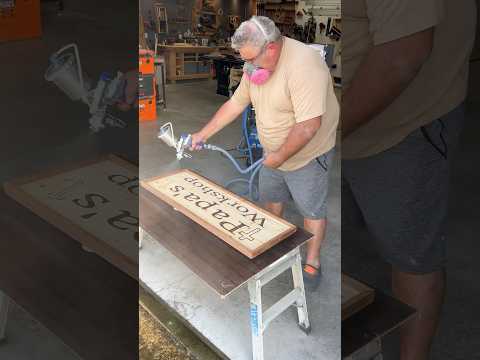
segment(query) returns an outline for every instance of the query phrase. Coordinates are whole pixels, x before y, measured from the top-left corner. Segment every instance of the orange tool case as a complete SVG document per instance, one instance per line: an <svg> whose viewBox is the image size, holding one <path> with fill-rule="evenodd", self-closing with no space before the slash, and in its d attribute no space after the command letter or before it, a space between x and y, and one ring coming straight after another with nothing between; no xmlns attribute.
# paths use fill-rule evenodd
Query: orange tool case
<svg viewBox="0 0 480 360"><path fill-rule="evenodd" d="M37 37L41 36L42 28L41 30L40 0L0 0L0 42L13 40L17 40Z"/></svg>
<svg viewBox="0 0 480 360"><path fill-rule="evenodd" d="M156 97L155 74L154 57L150 54L139 54L139 121L149 121L156 120L157 115L156 108Z"/></svg>

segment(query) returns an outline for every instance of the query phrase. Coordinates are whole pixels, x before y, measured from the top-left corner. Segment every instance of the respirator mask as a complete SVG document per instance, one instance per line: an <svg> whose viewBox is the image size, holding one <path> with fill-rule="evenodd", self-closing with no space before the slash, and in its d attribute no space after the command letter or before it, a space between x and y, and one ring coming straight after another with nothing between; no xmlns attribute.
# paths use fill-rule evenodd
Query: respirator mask
<svg viewBox="0 0 480 360"><path fill-rule="evenodd" d="M266 69L260 67L254 64L254 60L252 61L246 61L244 65L243 70L246 75L247 79L256 85L262 85L267 82L270 77L272 72ZM264 36L266 41L256 58L261 56L265 50L269 42L268 40L268 36L265 30L259 22L254 18L250 20L252 20L260 30Z"/></svg>

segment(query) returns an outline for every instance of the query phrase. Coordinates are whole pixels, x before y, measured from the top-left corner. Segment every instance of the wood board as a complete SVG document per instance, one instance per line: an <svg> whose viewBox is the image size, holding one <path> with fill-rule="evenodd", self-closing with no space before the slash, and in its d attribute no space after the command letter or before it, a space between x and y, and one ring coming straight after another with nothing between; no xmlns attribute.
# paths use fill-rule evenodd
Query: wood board
<svg viewBox="0 0 480 360"><path fill-rule="evenodd" d="M132 164L112 155L102 158L77 164L59 169L55 169L5 183L4 188L8 195L43 219L50 223L134 278L138 279L138 241L139 237L138 226L138 191L139 187L138 168Z"/></svg>
<svg viewBox="0 0 480 360"><path fill-rule="evenodd" d="M350 317L361 310L374 301L375 295L375 291L371 288L356 280L346 275L342 274L341 292L342 316L342 321Z"/></svg>
<svg viewBox="0 0 480 360"><path fill-rule="evenodd" d="M150 179L141 182L142 187L161 199L212 233L244 255L251 259L261 254L286 238L297 230L296 226L284 220L269 213L250 202L197 174L189 170L179 170L168 174Z"/></svg>

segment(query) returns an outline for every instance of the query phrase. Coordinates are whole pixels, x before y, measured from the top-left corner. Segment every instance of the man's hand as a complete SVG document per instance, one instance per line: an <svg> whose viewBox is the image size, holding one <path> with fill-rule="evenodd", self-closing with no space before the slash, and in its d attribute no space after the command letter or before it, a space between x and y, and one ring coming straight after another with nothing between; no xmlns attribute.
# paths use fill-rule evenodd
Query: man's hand
<svg viewBox="0 0 480 360"><path fill-rule="evenodd" d="M203 149L202 144L204 144L206 142L206 138L205 137L201 132L198 132L191 135L191 137L192 143L190 148L188 149L191 151L197 150L196 151Z"/></svg>
<svg viewBox="0 0 480 360"><path fill-rule="evenodd" d="M282 165L285 161L286 159L278 152L272 152L267 154L265 160L263 161L263 165L270 168L275 168L275 169Z"/></svg>

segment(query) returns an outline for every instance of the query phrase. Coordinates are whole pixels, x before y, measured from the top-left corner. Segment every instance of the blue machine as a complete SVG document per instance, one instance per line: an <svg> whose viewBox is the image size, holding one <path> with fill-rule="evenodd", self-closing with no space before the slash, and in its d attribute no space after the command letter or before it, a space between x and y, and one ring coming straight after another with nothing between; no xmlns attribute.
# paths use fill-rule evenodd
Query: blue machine
<svg viewBox="0 0 480 360"><path fill-rule="evenodd" d="M247 158L246 165L249 166L255 163L258 159L262 158L263 154L263 149L258 137L258 135L255 118L255 111L251 105L243 112L242 119L242 139L240 143L237 147L238 152Z"/></svg>

